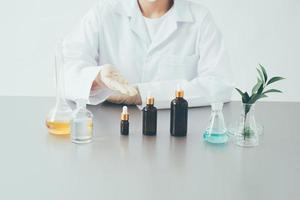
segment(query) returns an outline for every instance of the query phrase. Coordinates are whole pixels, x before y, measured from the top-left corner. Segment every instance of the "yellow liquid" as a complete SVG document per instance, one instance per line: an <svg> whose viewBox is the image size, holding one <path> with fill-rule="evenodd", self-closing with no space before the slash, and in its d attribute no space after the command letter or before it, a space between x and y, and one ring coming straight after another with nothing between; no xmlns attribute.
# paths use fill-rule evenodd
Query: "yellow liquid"
<svg viewBox="0 0 300 200"><path fill-rule="evenodd" d="M66 135L70 134L70 129L71 129L69 120L68 122L52 121L54 122L50 121L52 122L48 121L46 121L46 125L48 129L48 132L55 135Z"/></svg>

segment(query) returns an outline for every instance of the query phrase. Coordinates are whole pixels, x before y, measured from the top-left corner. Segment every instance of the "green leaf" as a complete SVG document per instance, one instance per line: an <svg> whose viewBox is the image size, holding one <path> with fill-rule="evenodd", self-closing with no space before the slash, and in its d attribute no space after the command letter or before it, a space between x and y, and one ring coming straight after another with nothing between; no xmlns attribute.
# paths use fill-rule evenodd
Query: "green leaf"
<svg viewBox="0 0 300 200"><path fill-rule="evenodd" d="M275 89L271 89L266 91L262 94L273 93L282 93L282 91Z"/></svg>
<svg viewBox="0 0 300 200"><path fill-rule="evenodd" d="M262 80L260 81L265 82L264 78L263 73L260 69L256 68L259 75L259 80Z"/></svg>
<svg viewBox="0 0 300 200"><path fill-rule="evenodd" d="M262 83L259 79L258 81L255 86L254 86L252 90L252 94L258 93L257 92L260 87L261 87Z"/></svg>
<svg viewBox="0 0 300 200"><path fill-rule="evenodd" d="M268 81L267 85L269 85L275 82L286 79L282 77L274 77L272 78Z"/></svg>
<svg viewBox="0 0 300 200"><path fill-rule="evenodd" d="M259 95L263 92L264 86L264 84L261 84L261 85L257 91L257 95L258 93Z"/></svg>
<svg viewBox="0 0 300 200"><path fill-rule="evenodd" d="M253 95L252 95L248 103L251 104L255 103L259 96L259 94L255 94Z"/></svg>
<svg viewBox="0 0 300 200"><path fill-rule="evenodd" d="M268 79L268 76L266 71L264 67L260 64L259 65L262 71L264 76L264 80L266 80L264 82L266 83Z"/></svg>
<svg viewBox="0 0 300 200"><path fill-rule="evenodd" d="M282 91L275 89L271 89L264 91L268 85L281 80L285 79L285 78L277 76L276 77L272 77L269 81L268 79L268 75L265 68L260 63L258 68L256 68L258 73L257 83L253 86L252 90L252 94L250 97L247 91L244 92L237 88L235 89L238 91L242 98L242 102L246 104L245 108L245 112L246 114L250 111L252 104L253 104L260 99L268 97L266 94L271 93L282 93Z"/></svg>
<svg viewBox="0 0 300 200"><path fill-rule="evenodd" d="M268 96L264 94L258 94L258 93L254 95L253 94L249 102L251 104L253 104L257 101L262 98L266 98Z"/></svg>
<svg viewBox="0 0 300 200"><path fill-rule="evenodd" d="M235 88L239 93L242 97L242 102L245 103L247 102L247 100L249 97L248 93L243 93L240 89L236 88ZM248 98L247 96L248 94Z"/></svg>
<svg viewBox="0 0 300 200"><path fill-rule="evenodd" d="M262 94L260 98L267 98L268 96L264 94L263 95Z"/></svg>
<svg viewBox="0 0 300 200"><path fill-rule="evenodd" d="M250 99L250 97L248 93L246 91L244 94L244 100L245 102L243 103L247 103Z"/></svg>
<svg viewBox="0 0 300 200"><path fill-rule="evenodd" d="M240 89L236 88L235 88L243 98L244 94Z"/></svg>

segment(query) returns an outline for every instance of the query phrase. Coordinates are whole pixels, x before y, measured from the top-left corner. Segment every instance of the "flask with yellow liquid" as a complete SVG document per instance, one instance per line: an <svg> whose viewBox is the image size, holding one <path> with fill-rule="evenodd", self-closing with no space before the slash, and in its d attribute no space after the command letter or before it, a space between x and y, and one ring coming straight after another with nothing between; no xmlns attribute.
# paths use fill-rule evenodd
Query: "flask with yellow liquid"
<svg viewBox="0 0 300 200"><path fill-rule="evenodd" d="M61 39L56 47L55 58L56 91L56 101L55 105L50 111L46 119L46 125L48 129L48 132L55 135L66 135L70 134L71 127L70 126L70 122L72 115L72 110L68 104L65 98L64 77L64 62L62 50L62 46L63 44Z"/></svg>

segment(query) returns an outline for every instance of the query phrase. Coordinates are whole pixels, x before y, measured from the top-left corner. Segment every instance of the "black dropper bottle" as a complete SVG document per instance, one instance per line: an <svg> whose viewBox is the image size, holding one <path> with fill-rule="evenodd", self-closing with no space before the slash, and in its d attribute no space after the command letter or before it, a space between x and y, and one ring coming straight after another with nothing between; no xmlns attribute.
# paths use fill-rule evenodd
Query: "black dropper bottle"
<svg viewBox="0 0 300 200"><path fill-rule="evenodd" d="M172 136L178 137L182 137L186 136L187 132L188 112L188 102L183 98L184 96L184 92L182 89L178 88L176 91L176 98L171 102L170 119L170 132Z"/></svg>
<svg viewBox="0 0 300 200"><path fill-rule="evenodd" d="M121 135L128 135L129 133L129 117L128 110L127 106L123 106L123 109L121 115L120 130Z"/></svg>
<svg viewBox="0 0 300 200"><path fill-rule="evenodd" d="M155 136L157 131L157 109L154 105L154 97L150 96L148 96L146 102L146 106L144 107L142 111L143 113L143 135L151 136Z"/></svg>

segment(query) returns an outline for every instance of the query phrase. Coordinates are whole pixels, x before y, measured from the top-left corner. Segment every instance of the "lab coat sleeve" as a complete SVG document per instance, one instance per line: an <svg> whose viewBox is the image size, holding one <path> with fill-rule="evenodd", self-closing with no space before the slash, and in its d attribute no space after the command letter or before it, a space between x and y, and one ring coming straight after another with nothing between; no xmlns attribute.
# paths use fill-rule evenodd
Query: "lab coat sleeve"
<svg viewBox="0 0 300 200"><path fill-rule="evenodd" d="M188 102L190 107L196 107L209 105L212 102L230 102L233 89L232 79L231 74L232 74L229 65L229 60L224 48L224 43L220 32L214 23L209 13L201 23L199 35L197 42L197 49L200 56L197 68L197 76L191 80L177 80L142 83L138 84L139 91L144 105L147 93L147 91L151 91L152 95L156 97L156 107L160 109L170 108L170 101L174 99L176 87L179 84L185 91L185 98Z"/></svg>
<svg viewBox="0 0 300 200"><path fill-rule="evenodd" d="M89 104L98 104L104 101L112 92L108 89L103 89L96 91L91 91L91 87L94 80L98 74L101 70L101 66L98 65L99 49L98 47L99 43L99 30L101 26L99 15L99 5L90 10L86 16L84 16L80 23L73 32L64 39L63 48L64 61L65 81L66 98L70 100L83 99L87 99Z"/></svg>

